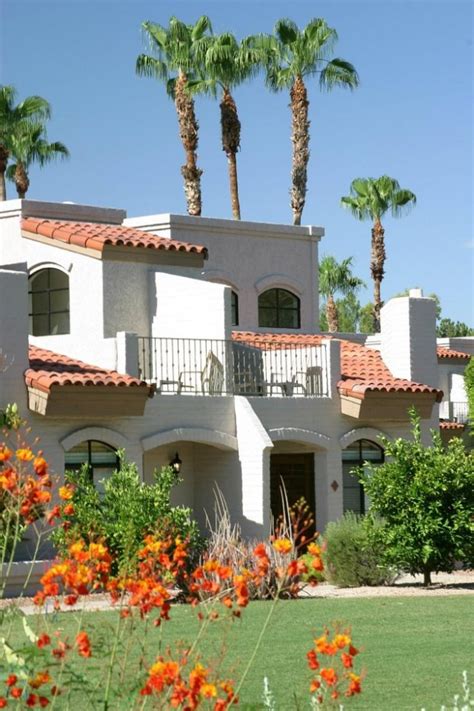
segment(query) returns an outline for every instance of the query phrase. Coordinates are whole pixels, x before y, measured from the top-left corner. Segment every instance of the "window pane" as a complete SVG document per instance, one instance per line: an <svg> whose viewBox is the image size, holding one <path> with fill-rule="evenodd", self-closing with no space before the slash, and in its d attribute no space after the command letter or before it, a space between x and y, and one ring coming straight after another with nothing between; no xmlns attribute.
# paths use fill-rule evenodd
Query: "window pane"
<svg viewBox="0 0 474 711"><path fill-rule="evenodd" d="M65 334L69 333L69 313L60 313L56 314L51 314L50 319L50 335L56 335Z"/></svg>
<svg viewBox="0 0 474 711"><path fill-rule="evenodd" d="M49 335L49 320L47 315L43 315L39 316L32 316L32 335L37 336Z"/></svg>
<svg viewBox="0 0 474 711"><path fill-rule="evenodd" d="M88 463L88 442L84 441L77 445L72 448L72 449L65 453L65 459L66 469L68 464L81 464Z"/></svg>
<svg viewBox="0 0 474 711"><path fill-rule="evenodd" d="M259 304L263 307L276 307L277 303L277 289L272 289L267 291L260 295L259 300Z"/></svg>
<svg viewBox="0 0 474 711"><path fill-rule="evenodd" d="M58 291L52 291L50 295L50 299L51 309L52 312L57 311L67 311L69 304L69 295L68 290L60 290Z"/></svg>
<svg viewBox="0 0 474 711"><path fill-rule="evenodd" d="M299 328L298 317L298 312L293 310L280 310L278 317L278 326L281 328Z"/></svg>
<svg viewBox="0 0 474 711"><path fill-rule="evenodd" d="M61 271L57 269L49 269L49 288L53 289L62 288L68 289L68 275Z"/></svg>
<svg viewBox="0 0 474 711"><path fill-rule="evenodd" d="M286 290L280 289L278 292L278 302L280 307L287 308L297 308L298 304L298 300L296 296L290 292Z"/></svg>
<svg viewBox="0 0 474 711"><path fill-rule="evenodd" d="M233 326L237 326L239 322L238 305L238 296L233 290L231 293L231 318Z"/></svg>
<svg viewBox="0 0 474 711"><path fill-rule="evenodd" d="M116 451L107 444L97 441L91 441L91 462L93 465L102 464L110 464L115 470L117 458Z"/></svg>
<svg viewBox="0 0 474 711"><path fill-rule="evenodd" d="M32 291L36 291L48 288L49 284L48 277L48 272L52 270L43 269L30 277L30 288Z"/></svg>
<svg viewBox="0 0 474 711"><path fill-rule="evenodd" d="M37 293L32 293L32 304L31 313L36 314L47 314L49 310L49 296L48 292L41 292Z"/></svg>
<svg viewBox="0 0 474 711"><path fill-rule="evenodd" d="M259 311L259 326L274 328L278 327L277 313L276 309L260 308Z"/></svg>

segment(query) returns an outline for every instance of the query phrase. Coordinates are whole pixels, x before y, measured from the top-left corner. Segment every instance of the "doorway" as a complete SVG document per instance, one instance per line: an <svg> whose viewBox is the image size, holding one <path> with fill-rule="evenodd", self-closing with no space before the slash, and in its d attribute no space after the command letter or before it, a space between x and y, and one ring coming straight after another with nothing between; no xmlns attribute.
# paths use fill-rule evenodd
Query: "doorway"
<svg viewBox="0 0 474 711"><path fill-rule="evenodd" d="M314 453L293 454L272 454L270 460L270 501L273 518L275 522L283 511L280 489L282 479L283 480L290 506L303 496L314 518L316 509L315 498Z"/></svg>

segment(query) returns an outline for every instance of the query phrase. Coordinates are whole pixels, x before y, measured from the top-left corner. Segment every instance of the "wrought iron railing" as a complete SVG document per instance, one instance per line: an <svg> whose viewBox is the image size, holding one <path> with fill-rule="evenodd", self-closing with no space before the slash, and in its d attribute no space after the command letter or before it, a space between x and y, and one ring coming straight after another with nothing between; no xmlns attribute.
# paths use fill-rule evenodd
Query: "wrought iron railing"
<svg viewBox="0 0 474 711"><path fill-rule="evenodd" d="M230 340L138 337L139 374L142 379L155 384L158 394L204 395L232 395L298 397L329 397L327 350L326 344L303 346L292 344L279 345L257 341L239 342Z"/></svg>
<svg viewBox="0 0 474 711"><path fill-rule="evenodd" d="M469 418L468 407L468 402L444 401L440 404L440 419L463 424L467 423Z"/></svg>

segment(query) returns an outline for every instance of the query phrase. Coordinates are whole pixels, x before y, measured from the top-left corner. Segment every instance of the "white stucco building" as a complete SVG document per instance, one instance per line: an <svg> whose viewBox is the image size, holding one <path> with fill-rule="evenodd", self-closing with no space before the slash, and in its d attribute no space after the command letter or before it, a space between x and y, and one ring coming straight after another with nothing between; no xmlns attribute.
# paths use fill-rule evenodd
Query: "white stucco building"
<svg viewBox="0 0 474 711"><path fill-rule="evenodd" d="M359 335L328 337L318 332L318 246L324 229L190 217L165 214L127 219L123 210L22 200L0 203L0 347L10 366L0 377L0 407L15 401L29 421L54 472L88 461L97 484L113 470L116 449L124 448L147 481L178 452L183 480L176 490L176 501L190 506L204 529L206 512L212 516L215 484L223 491L231 513L247 535L266 533L278 508L280 476L284 479L291 500L304 495L315 512L319 531L346 509L363 510L364 503L359 484L348 472L362 460L383 461L383 451L376 438L382 433L390 437L409 435L408 408L413 404L421 415L424 436L441 425L444 436L462 432L467 410L461 375L474 347L473 339L448 339L436 344L434 302L417 291L389 302L382 310L381 333L367 338Z"/></svg>

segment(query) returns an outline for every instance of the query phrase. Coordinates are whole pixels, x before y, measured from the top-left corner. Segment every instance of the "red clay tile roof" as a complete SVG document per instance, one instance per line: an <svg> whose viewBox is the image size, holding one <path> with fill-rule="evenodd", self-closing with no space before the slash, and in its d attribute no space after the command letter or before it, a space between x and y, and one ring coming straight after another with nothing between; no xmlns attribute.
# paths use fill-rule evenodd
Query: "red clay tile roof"
<svg viewBox="0 0 474 711"><path fill-rule="evenodd" d="M25 372L25 379L26 385L48 393L53 386L61 386L70 385L87 387L94 386L141 388L146 389L150 395L152 390L150 385L136 378L96 366L89 365L81 361L40 348L29 345L29 367Z"/></svg>
<svg viewBox="0 0 474 711"><path fill-rule="evenodd" d="M353 396L362 399L367 391L391 392L434 393L438 402L442 397L442 391L427 385L394 377L385 364L379 351L347 340L340 339L341 345L341 379L338 383L338 389L341 394ZM320 345L326 336L307 334L281 334L242 332L235 331L232 335L234 340L242 342L250 342L255 345L290 346L305 346Z"/></svg>
<svg viewBox="0 0 474 711"><path fill-rule="evenodd" d="M469 353L459 351L449 348L438 346L437 349L437 355L438 359L456 359L469 360L471 356Z"/></svg>
<svg viewBox="0 0 474 711"><path fill-rule="evenodd" d="M151 234L141 230L124 226L95 223L50 220L30 217L22 219L21 226L23 231L43 236L59 242L103 252L105 246L116 246L200 254L207 258L207 250L204 246L170 239Z"/></svg>
<svg viewBox="0 0 474 711"><path fill-rule="evenodd" d="M449 430L464 430L465 428L465 424L460 423L456 422L444 421L440 421L440 429Z"/></svg>

